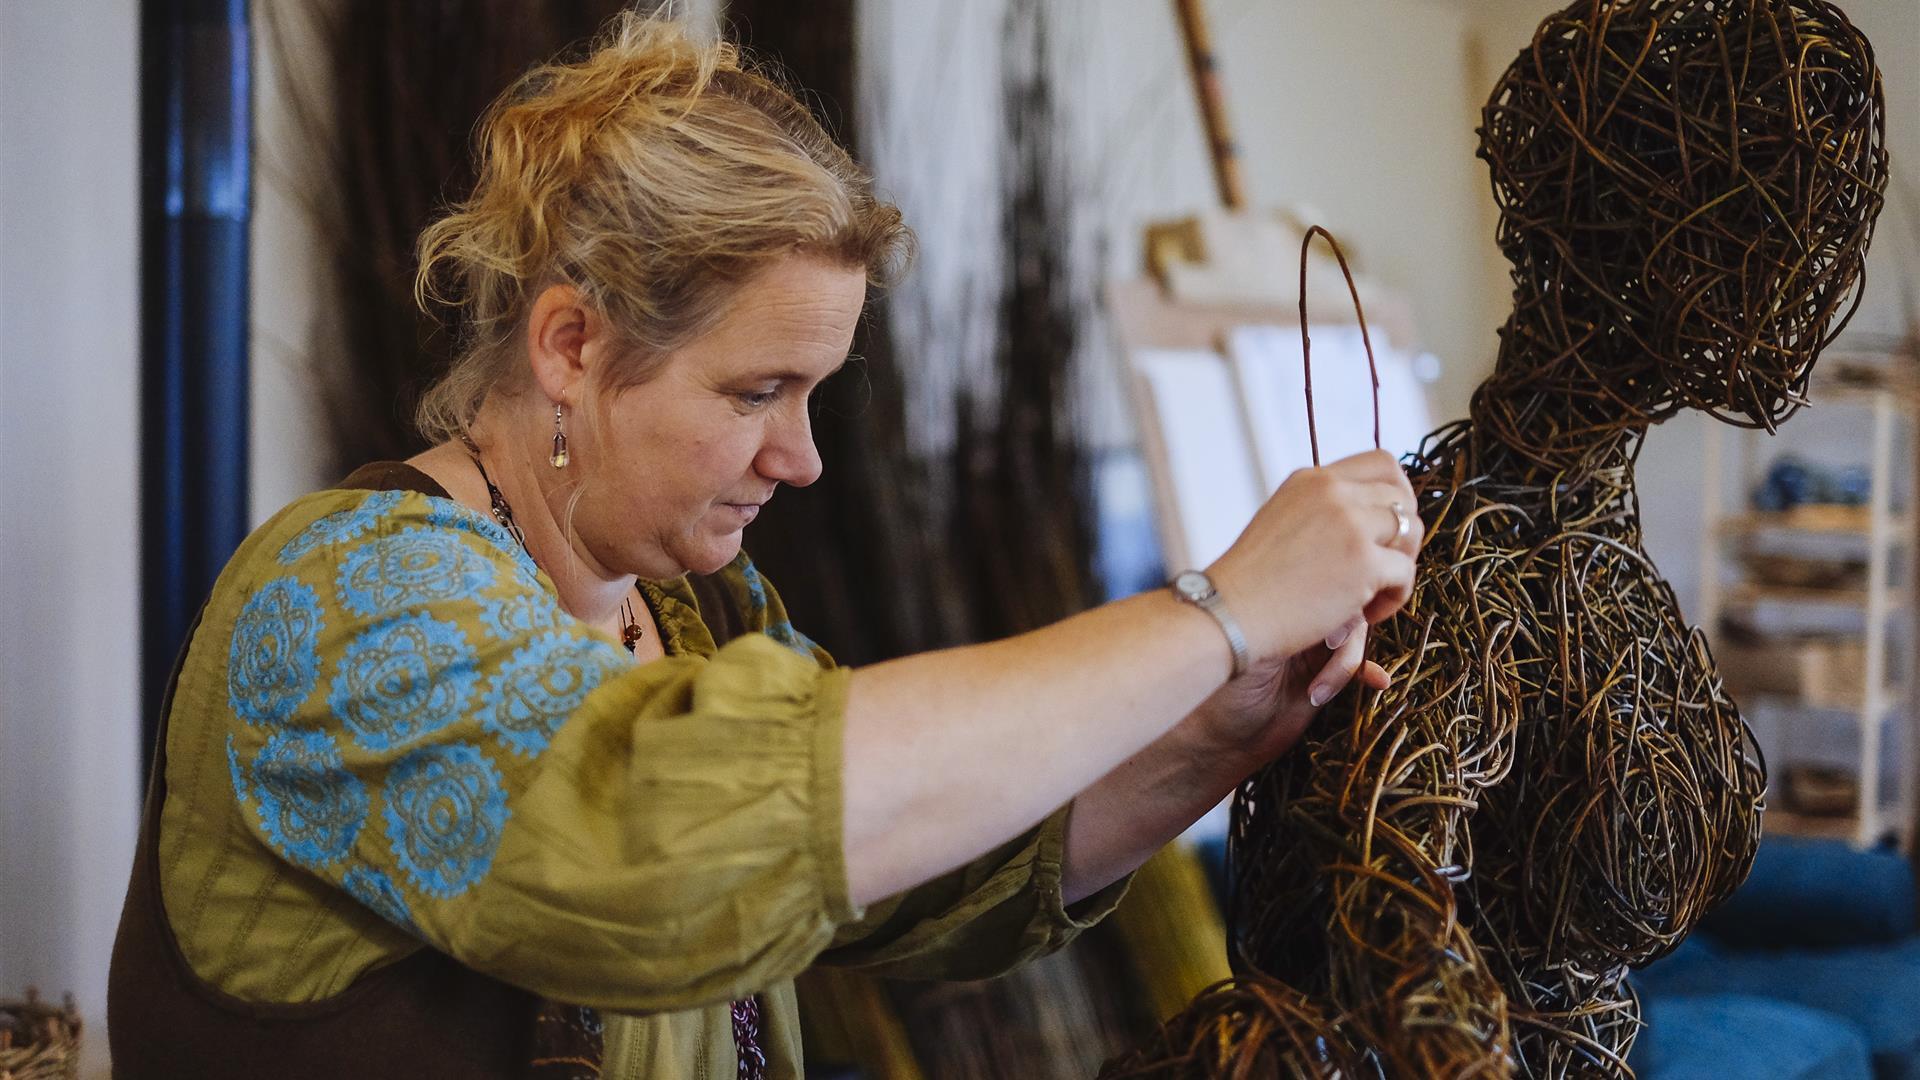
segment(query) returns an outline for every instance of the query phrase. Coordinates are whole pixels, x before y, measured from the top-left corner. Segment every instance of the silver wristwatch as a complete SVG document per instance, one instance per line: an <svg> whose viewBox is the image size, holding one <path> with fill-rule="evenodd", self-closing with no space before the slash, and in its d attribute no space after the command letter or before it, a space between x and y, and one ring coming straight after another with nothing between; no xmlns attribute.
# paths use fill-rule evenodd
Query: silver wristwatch
<svg viewBox="0 0 1920 1080"><path fill-rule="evenodd" d="M1250 662L1249 648L1244 634L1239 624L1229 612L1210 578L1204 572L1189 570L1178 575L1170 583L1170 587L1177 598L1202 609L1216 620L1227 638L1233 657L1233 676L1238 677L1246 671Z"/></svg>

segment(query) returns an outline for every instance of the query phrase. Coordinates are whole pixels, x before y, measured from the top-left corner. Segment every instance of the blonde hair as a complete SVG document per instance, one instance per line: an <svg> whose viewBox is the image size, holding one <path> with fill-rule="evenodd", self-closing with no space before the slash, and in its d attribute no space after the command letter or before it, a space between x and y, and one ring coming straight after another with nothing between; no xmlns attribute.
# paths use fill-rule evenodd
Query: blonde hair
<svg viewBox="0 0 1920 1080"><path fill-rule="evenodd" d="M584 60L539 66L518 80L485 112L476 132L477 182L470 196L424 230L419 240L415 300L458 307L464 334L452 365L422 398L416 421L425 436L443 440L465 431L487 394L522 371L513 345L534 297L558 282L574 286L622 338L624 365L610 376L615 385L634 385L649 376L657 359L711 328L741 285L770 263L798 251L864 269L873 284L888 284L911 256L912 238L897 208L874 197L872 181L790 92L730 43L701 43L677 22L625 13L613 19Z"/></svg>

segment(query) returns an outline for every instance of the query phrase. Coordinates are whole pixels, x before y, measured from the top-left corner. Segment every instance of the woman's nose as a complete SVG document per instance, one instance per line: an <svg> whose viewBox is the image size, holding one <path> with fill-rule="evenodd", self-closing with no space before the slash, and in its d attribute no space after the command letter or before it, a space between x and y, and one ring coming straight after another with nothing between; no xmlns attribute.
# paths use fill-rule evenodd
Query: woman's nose
<svg viewBox="0 0 1920 1080"><path fill-rule="evenodd" d="M816 481L822 473L823 465L811 434L811 426L807 408L804 403L769 429L768 439L761 452L759 472L767 478L796 487L805 487Z"/></svg>

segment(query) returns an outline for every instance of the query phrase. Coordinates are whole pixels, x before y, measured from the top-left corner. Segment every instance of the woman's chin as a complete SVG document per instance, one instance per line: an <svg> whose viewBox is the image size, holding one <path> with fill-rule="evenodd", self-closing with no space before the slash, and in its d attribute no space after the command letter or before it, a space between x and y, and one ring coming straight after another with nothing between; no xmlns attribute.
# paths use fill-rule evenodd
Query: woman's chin
<svg viewBox="0 0 1920 1080"><path fill-rule="evenodd" d="M695 550L688 550L680 561L691 573L702 575L715 573L730 564L740 552L743 538L742 531L736 528L731 533L709 537Z"/></svg>

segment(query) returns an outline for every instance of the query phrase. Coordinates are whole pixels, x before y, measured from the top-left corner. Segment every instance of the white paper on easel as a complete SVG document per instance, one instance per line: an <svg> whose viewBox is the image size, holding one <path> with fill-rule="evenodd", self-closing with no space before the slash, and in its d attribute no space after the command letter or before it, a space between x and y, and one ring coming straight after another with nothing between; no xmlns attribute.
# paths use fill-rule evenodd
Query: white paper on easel
<svg viewBox="0 0 1920 1080"><path fill-rule="evenodd" d="M1233 373L1246 406L1246 422L1257 450L1263 490L1271 492L1294 471L1313 465L1305 401L1305 377L1299 328L1251 326L1234 329L1229 339ZM1315 415L1323 465L1373 448L1373 401L1364 340L1357 326L1325 326L1312 328ZM1425 390L1413 370L1414 358L1396 348L1378 332L1373 339L1380 381L1381 447L1399 456L1414 450L1433 427Z"/></svg>
<svg viewBox="0 0 1920 1080"><path fill-rule="evenodd" d="M1232 372L1225 358L1211 351L1135 350L1132 362L1160 433L1167 461L1155 464L1163 473L1174 503L1175 522L1188 567L1205 567L1225 551L1244 529L1261 503L1262 489L1253 452L1243 424Z"/></svg>

